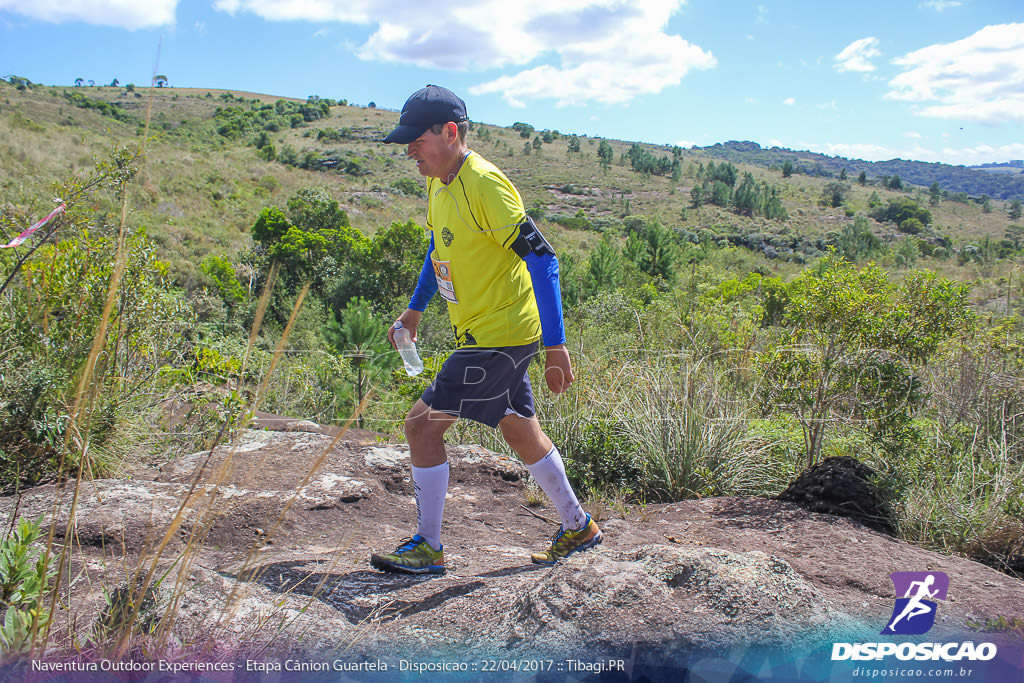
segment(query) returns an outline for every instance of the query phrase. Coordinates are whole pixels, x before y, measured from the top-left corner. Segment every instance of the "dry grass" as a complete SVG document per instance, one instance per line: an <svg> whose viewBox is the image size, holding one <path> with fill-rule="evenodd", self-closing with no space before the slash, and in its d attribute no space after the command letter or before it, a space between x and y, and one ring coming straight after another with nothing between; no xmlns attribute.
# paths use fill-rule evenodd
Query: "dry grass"
<svg viewBox="0 0 1024 683"><path fill-rule="evenodd" d="M150 191L138 197L137 216L171 259L177 277L184 282L195 276L193 264L209 253L237 253L249 246L249 229L262 207L283 202L301 186L325 185L349 213L353 225L369 234L392 221L423 220L424 202L384 191L391 180L403 177L421 180L400 146L385 146L376 141L397 121L397 112L353 106L331 108L331 118L272 135L275 146L354 154L365 160L373 175L360 177L312 172L256 159L252 146L220 139L208 122L228 91L175 88L137 88L138 99L119 88L42 88L21 94L8 84L0 84L0 96L12 104L0 106L0 151L6 163L0 170L0 189L20 202L44 194L48 180L68 167L85 169L116 141L135 134L135 127L71 105L59 95L65 89L123 105L141 116L143 106L152 106L155 119L174 127L184 122L195 133L185 139L156 127L145 185ZM659 217L665 225L695 231L735 226L739 231L814 236L837 232L851 220L841 210L818 206L821 189L829 179L798 175L783 180L779 171L740 164L739 169L780 188L791 217L785 223L746 218L713 206L691 209L689 191L698 165L713 159L701 151L683 151L684 176L678 184L666 177L643 178L618 161L632 143L611 140L616 162L605 172L598 164L595 139L583 137L581 154L566 154L567 141L564 137L527 156L522 151L524 140L513 130L477 123L470 146L502 167L520 190L528 207L539 202L553 211L573 213L581 207L591 216L624 216L621 194L629 198L629 214ZM988 215L978 206L945 200L931 209L937 226L961 243L986 235L1000 240L1010 222L1000 201ZM852 179L849 204L857 210L868 210L868 197L876 191L883 200L919 193L860 186ZM566 231L551 224L548 229L561 247L588 249L597 236ZM316 130L346 127L357 133L354 139L317 143ZM568 184L596 189L592 196L563 195L556 189ZM269 103L279 98L265 94L231 92L232 96ZM15 112L43 128L39 132L15 127ZM874 226L887 242L899 237L891 226ZM273 176L277 187L270 192L260 186L262 178ZM658 155L668 154L667 147L644 145ZM785 264L761 260L774 270Z"/></svg>
<svg viewBox="0 0 1024 683"><path fill-rule="evenodd" d="M70 571L69 553L78 543L72 534L73 524L68 524L68 534L61 542L52 531L47 551L60 554L60 572L52 593L51 614L62 604L68 615L66 622L34 638L33 651L56 648L86 649L97 655L118 660L132 653L171 659L181 654L181 629L189 630L188 624L178 624L179 608L193 586L190 578L209 531L222 514L227 498L220 494L233 465L234 446L216 469L208 466L216 447L226 439L229 425L239 421L237 414L226 419L204 465L198 468L187 493L182 497L173 518L154 543L145 548L137 560L129 563L122 547L125 563L118 568L104 567L105 582L118 575L123 578L101 588L108 597L108 608L95 620L72 609L71 594L75 583L95 581L84 567L80 576L61 583L65 570ZM218 623L208 632L193 635L195 642L183 644L191 657L202 655L217 658L216 648L225 638L250 643L267 643L282 648L298 641L310 624L298 618L305 610L301 607L293 612L279 609L294 596L307 607L315 600L322 585L310 593L293 586L283 592L266 614L260 614L240 635L231 629L245 591L240 580L213 611ZM279 532L282 521L320 467L370 400L371 393L303 476L268 531L253 542L236 575L259 579L251 570L257 550ZM69 495L72 500L69 515L73 520L78 499L95 494L80 473L71 486L62 489L55 503L53 517ZM275 351L275 359L280 358L303 300L300 294ZM277 365L273 362L251 404L243 409L248 416L260 407L261 396ZM180 534L188 516L192 517L182 550L169 555L170 542ZM82 386L88 386L88 374L83 374ZM116 291L117 278L111 280L112 291ZM96 339L106 333L101 329Z"/></svg>
<svg viewBox="0 0 1024 683"><path fill-rule="evenodd" d="M950 551L985 561L996 566L1024 556L1024 526L1020 518L1020 503L1024 488L1024 463L1010 456L1005 433L1002 439L970 444L967 454L950 453L952 446L937 438L937 452L934 458L922 467L926 480L913 487L897 509L898 534L908 541L936 549ZM1015 507L1016 513L1007 512Z"/></svg>
<svg viewBox="0 0 1024 683"><path fill-rule="evenodd" d="M69 615L68 622L56 630L52 621L45 624L45 631L30 633L32 652L51 649L59 638L64 646L89 643L91 648L118 660L139 647L151 653L164 651L169 645L179 604L188 588L188 577L206 535L216 519L221 505L217 492L230 469L230 457L206 479L202 467L159 540L145 551L134 566L126 564L121 570L125 579L123 584L103 587L109 602L97 632L89 618L79 620L79 615ZM74 520L80 498L90 495L85 475L89 471L92 445L89 440L91 416L96 399L103 390L94 377L96 362L107 341L107 331L125 268L124 236L128 226L131 174L123 174L115 193L120 199L119 237L106 301L92 345L80 375L70 411L70 420L65 432L64 453L73 450L80 454L77 473L71 473L72 486L60 486L51 515L52 521L43 561L48 566L52 555L56 556L56 580L50 592L48 613L58 614L58 605L70 606L71 585L81 577L64 577L71 567L69 554L75 543L74 524L69 524L62 540L56 533L57 510L70 498L69 519ZM299 295L262 382L245 414L251 414L258 407L281 357L308 289L307 285ZM161 607L163 613L155 629L139 629L143 611L153 608L155 588L164 584L175 570L169 598ZM326 449L299 485L268 534L272 537L304 485L310 480L351 423L366 406L369 394L347 425ZM198 512L198 522L192 526L183 551L177 557L165 558L170 541L178 535L189 509ZM271 615L254 625L253 633L269 627L277 637L288 625L287 620ZM236 592L231 592L221 609L221 624L229 620L235 606ZM229 432L228 426L239 421L239 415L226 418L209 454ZM262 315L258 315L248 342L250 352L262 321ZM262 298L259 313L265 310L273 280L272 276ZM250 563L258 546L254 545L244 563ZM35 141L30 138L21 142L27 151ZM141 153L144 157L147 136L143 132ZM44 128L30 133L46 133ZM78 630L83 624L88 632Z"/></svg>
<svg viewBox="0 0 1024 683"><path fill-rule="evenodd" d="M221 102L218 94L181 89L139 89L142 98L126 98L118 88L92 88L86 95L148 107L174 126L187 119L197 132L194 138L176 138L170 131L158 133L149 143L149 160L132 195L126 194L117 210L122 235L128 223L144 225L176 264L182 280L207 253L237 253L251 244L249 229L263 205L282 204L298 187L325 185L349 212L353 225L371 234L381 224L423 216L423 201L382 192L392 178L418 177L401 150L372 141L396 122L396 112L336 106L330 120L274 135L276 145L344 149L365 158L374 174L361 178L317 173L257 160L251 147L221 141L206 122ZM771 443L747 436L745 407L728 402L711 375L681 372L679 365L661 366L628 354L641 352L643 344L589 359L580 333L577 386L555 402L539 390L539 407L545 427L559 444L579 438L579 425L607 415L622 419L667 496L751 493L778 488L779 464L770 460ZM685 177L677 184L664 177L641 178L617 162L630 144L611 140L617 161L607 172L597 166L595 140L582 139L582 154L566 156L564 139L544 146L540 153L522 154L524 140L514 131L491 127L475 148L500 166L520 188L528 207L537 201L570 213L581 207L591 215L622 215L612 191L629 196L631 213L658 216L668 225L692 230L734 225L763 232L825 234L851 221L842 211L816 205L825 179L798 176L783 182L779 172L740 165L758 178L782 187L791 219L783 224L744 218L716 207L688 210L696 165L709 157L689 151L684 154ZM0 193L24 212L36 212L48 199L49 180L70 169L87 169L116 142L135 135L135 127L69 105L55 89L22 93L0 84ZM116 657L141 646L156 651L169 647L178 626L176 614L190 587L188 578L223 501L218 498L233 459L231 453L218 469L201 468L168 527L136 564L119 567L131 607L95 647ZM1019 539L1012 520L1002 512L1024 474L996 443L944 472L940 487L921 489L907 501L900 526L908 538L940 544L967 553L1007 551ZM101 325L79 383L66 440L84 455L74 486L64 489L74 502L90 493L82 473L95 453L85 436L96 389L90 373L107 334ZM1004 212L982 213L980 207L944 202L932 212L955 239L1002 235L1007 220ZM982 282L975 290L978 303L1000 301L1000 280L1016 267L1002 262L987 269L948 261L932 264L955 278ZM723 250L712 255L713 272L742 274L765 264L786 276L797 267L768 261L753 253ZM71 583L91 580L87 574L71 576L67 555L76 540L70 534L60 541L51 530L50 552L60 553L61 572L49 606L67 605ZM304 289L294 306L253 401L241 411L251 413L264 400L302 305ZM279 640L295 636L299 622L272 612L258 618L245 638ZM87 641L80 631L94 620L73 614L63 630L37 634L37 648ZM506 450L497 433L462 422L452 432L452 439ZM155 586L166 588L156 629L140 629L140 611ZM334 146L315 143L316 128L344 127L355 129L362 138ZM555 243L587 249L597 236L550 227ZM275 277L269 278L249 337L244 365L248 367ZM241 601L238 586L218 609L220 631L225 632ZM183 551L168 557L170 543L191 513L196 514ZM237 413L225 419L209 451L229 440L231 427L244 417ZM564 196L556 189L567 183L600 189L596 194ZM852 185L851 204L863 208L874 189ZM598 497L592 503L612 511L628 507L624 498ZM296 492L312 478L336 443L334 439L296 488ZM120 267L110 281L105 320L119 289ZM266 536L273 537L296 497L291 497ZM261 539L253 543L242 565L250 568ZM883 201L903 194L877 189ZM356 410L352 420L366 409L368 398ZM587 335L599 338L605 330L588 330ZM254 94L261 102L278 99Z"/></svg>

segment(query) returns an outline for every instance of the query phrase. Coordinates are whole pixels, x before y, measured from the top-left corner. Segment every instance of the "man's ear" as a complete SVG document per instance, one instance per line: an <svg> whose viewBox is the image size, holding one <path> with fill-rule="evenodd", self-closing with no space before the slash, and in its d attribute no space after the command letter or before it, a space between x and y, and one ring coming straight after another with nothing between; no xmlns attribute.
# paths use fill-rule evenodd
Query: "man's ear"
<svg viewBox="0 0 1024 683"><path fill-rule="evenodd" d="M451 136L448 141L450 143L455 142L458 138L458 124L454 122L447 122L445 125L445 129Z"/></svg>

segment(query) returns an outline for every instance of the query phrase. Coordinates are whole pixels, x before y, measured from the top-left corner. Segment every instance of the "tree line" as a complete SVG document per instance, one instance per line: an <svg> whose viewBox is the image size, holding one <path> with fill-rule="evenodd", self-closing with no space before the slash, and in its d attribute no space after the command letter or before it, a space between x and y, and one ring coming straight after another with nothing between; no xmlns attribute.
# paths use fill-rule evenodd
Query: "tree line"
<svg viewBox="0 0 1024 683"><path fill-rule="evenodd" d="M937 182L948 192L962 192L970 196L986 195L1001 200L1024 199L1024 173L993 173L962 166L897 159L879 162L871 162L775 147L765 148L754 142L731 141L700 148L714 156L736 163L744 163L780 169L789 161L795 171L806 175L835 178L846 168L849 174L863 174L867 181L878 181L884 177L898 176L905 182L925 187Z"/></svg>

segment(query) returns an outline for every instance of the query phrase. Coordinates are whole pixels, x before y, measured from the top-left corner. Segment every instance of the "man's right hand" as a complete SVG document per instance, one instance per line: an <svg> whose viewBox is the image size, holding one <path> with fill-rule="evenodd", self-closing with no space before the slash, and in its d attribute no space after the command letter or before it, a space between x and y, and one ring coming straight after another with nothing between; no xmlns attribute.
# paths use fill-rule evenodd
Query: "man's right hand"
<svg viewBox="0 0 1024 683"><path fill-rule="evenodd" d="M417 341L417 329L422 316L422 312L407 308L398 318L395 322L401 322L403 327L408 330L412 341ZM396 328L393 324L388 330L388 339L392 346L397 349L394 337Z"/></svg>

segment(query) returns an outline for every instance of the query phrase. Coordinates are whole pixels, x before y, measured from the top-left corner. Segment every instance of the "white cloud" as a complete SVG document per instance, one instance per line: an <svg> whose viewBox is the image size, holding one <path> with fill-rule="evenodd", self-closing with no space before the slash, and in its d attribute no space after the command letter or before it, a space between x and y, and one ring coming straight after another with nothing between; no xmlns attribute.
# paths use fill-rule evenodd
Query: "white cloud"
<svg viewBox="0 0 1024 683"><path fill-rule="evenodd" d="M970 148L943 148L941 153L948 158L960 160L948 162L967 165L975 165L984 163L997 162L1024 158L1024 143L1013 143L998 146L980 145Z"/></svg>
<svg viewBox="0 0 1024 683"><path fill-rule="evenodd" d="M929 9L937 12L941 12L949 8L961 7L962 2L958 0L927 0L918 4L918 9Z"/></svg>
<svg viewBox="0 0 1024 683"><path fill-rule="evenodd" d="M795 98L791 97L787 97L782 103L788 106L793 106L797 103L796 102Z"/></svg>
<svg viewBox="0 0 1024 683"><path fill-rule="evenodd" d="M659 92L665 88L677 85L685 74L692 68L705 69L715 65L714 57L676 36L665 36L661 41L648 40L646 44L638 44L614 49L590 59L568 58L563 52L561 66L543 65L471 87L469 91L475 94L500 93L512 106L524 106L527 99L555 98L557 106L580 105L592 101L608 104L624 104L640 95ZM656 42L663 43L663 48L655 47Z"/></svg>
<svg viewBox="0 0 1024 683"><path fill-rule="evenodd" d="M988 26L961 40L945 44L936 44L920 49L894 60L895 64L906 70L888 82L891 89L884 98L915 103L921 105L914 113L921 116L958 120L993 125L1024 122L1024 32L1024 23Z"/></svg>
<svg viewBox="0 0 1024 683"><path fill-rule="evenodd" d="M757 6L757 23L768 23L768 8L763 4Z"/></svg>
<svg viewBox="0 0 1024 683"><path fill-rule="evenodd" d="M855 41L847 46L835 56L836 63L833 68L841 72L845 71L868 72L872 71L876 68L869 60L874 57L880 56L881 52L877 48L879 41L874 37L868 37Z"/></svg>
<svg viewBox="0 0 1024 683"><path fill-rule="evenodd" d="M541 44L531 59L547 54L557 59L557 64L545 64L471 87L472 94L500 93L512 106L523 105L527 99L555 98L557 106L578 105L591 101L609 104L624 104L641 95L655 93L678 84L691 69L711 69L716 63L712 54L678 36L665 33L663 29L680 4L674 0L634 0L602 8L594 5L583 10L542 12L523 25ZM579 0L585 4L595 0Z"/></svg>
<svg viewBox="0 0 1024 683"><path fill-rule="evenodd" d="M234 14L241 10L250 12L270 21L293 20L322 21L338 21L365 24L371 21L373 3L363 0L348 2L344 0L215 0L214 9ZM381 16L401 12L408 12L410 8L402 6L402 2L380 2Z"/></svg>
<svg viewBox="0 0 1024 683"><path fill-rule="evenodd" d="M572 0L560 4L544 0L520 0L512 11L504 0L480 0L469 4L425 6L405 0L215 0L216 9L232 13L248 11L269 20L331 21L367 26L371 32L355 52L361 59L414 65L431 69L472 70L524 67L520 70L471 87L473 94L500 93L510 104L522 106L528 99L554 98L560 106L590 102L625 103L640 95L657 92L677 84L690 70L712 68L716 60L710 53L665 30L669 20L684 4L684 0Z"/></svg>
<svg viewBox="0 0 1024 683"><path fill-rule="evenodd" d="M9 11L35 19L53 23L71 22L76 21L94 25L119 27L131 30L174 24L175 19L175 10L178 0L149 0L145 3L134 0L78 0L71 2L64 0L0 0L0 10Z"/></svg>
<svg viewBox="0 0 1024 683"><path fill-rule="evenodd" d="M904 137L915 139L921 139L922 135L915 131L909 131L904 133Z"/></svg>
<svg viewBox="0 0 1024 683"><path fill-rule="evenodd" d="M898 158L917 158L909 150L891 148L881 145L866 143L827 143L823 144L810 144L806 145L809 150L833 156L839 156L851 159L861 159L871 161L880 161Z"/></svg>
<svg viewBox="0 0 1024 683"><path fill-rule="evenodd" d="M1024 143L1014 143L997 146L980 144L973 147L959 148L947 147L937 150L917 145L906 148L895 148L872 144L854 144L837 143L815 144L801 143L801 147L824 154L871 161L883 161L897 158L960 165L973 165L1024 158Z"/></svg>

